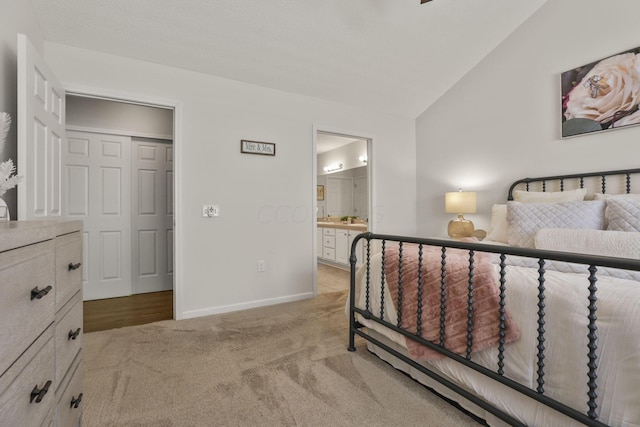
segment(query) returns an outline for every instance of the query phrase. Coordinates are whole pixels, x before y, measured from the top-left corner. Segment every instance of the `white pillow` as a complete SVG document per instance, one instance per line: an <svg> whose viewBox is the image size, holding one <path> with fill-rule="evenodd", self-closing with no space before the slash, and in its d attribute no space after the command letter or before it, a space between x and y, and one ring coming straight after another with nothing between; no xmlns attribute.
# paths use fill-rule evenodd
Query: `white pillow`
<svg viewBox="0 0 640 427"><path fill-rule="evenodd" d="M606 201L600 200L598 201L586 201L555 203L524 203L511 201L507 203L508 243L512 246L534 248L534 241L535 235L540 229L547 228L599 229L603 228L605 213Z"/></svg>
<svg viewBox="0 0 640 427"><path fill-rule="evenodd" d="M640 232L631 232L600 230L580 229L549 229L540 229L535 236L535 247L539 249L605 256L640 259Z"/></svg>
<svg viewBox="0 0 640 427"><path fill-rule="evenodd" d="M541 229L536 233L535 242L536 248L541 249L578 253L600 256L618 257L636 259L640 259L640 233L632 232L601 230L555 229ZM640 281L640 271L598 267L597 274L631 280ZM548 261L546 265L549 269L579 273L586 273L586 266L581 264L566 263L554 261Z"/></svg>
<svg viewBox="0 0 640 427"><path fill-rule="evenodd" d="M617 231L625 231L629 232L640 231L640 200L624 198L612 198L606 200L607 204L606 213L607 229Z"/></svg>
<svg viewBox="0 0 640 427"><path fill-rule="evenodd" d="M507 230L508 225L507 220L507 204L495 204L492 208L491 224L485 240L503 243L508 243Z"/></svg>
<svg viewBox="0 0 640 427"><path fill-rule="evenodd" d="M629 193L617 194L611 194L595 193L594 196L594 200L600 200L605 199L603 200L612 199L631 199L640 200L640 194Z"/></svg>
<svg viewBox="0 0 640 427"><path fill-rule="evenodd" d="M514 190L513 195L514 201L525 203L555 203L560 202L583 201L587 190L583 188L579 189L554 192L533 192L522 190Z"/></svg>

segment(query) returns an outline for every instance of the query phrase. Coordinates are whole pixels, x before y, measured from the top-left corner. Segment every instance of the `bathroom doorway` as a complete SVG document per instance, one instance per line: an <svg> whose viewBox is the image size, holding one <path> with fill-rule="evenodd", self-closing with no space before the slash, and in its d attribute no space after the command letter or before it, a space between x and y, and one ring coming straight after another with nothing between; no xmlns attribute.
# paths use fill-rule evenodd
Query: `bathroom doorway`
<svg viewBox="0 0 640 427"><path fill-rule="evenodd" d="M314 291L316 295L321 293L343 291L348 288L348 276L344 274L349 270L349 259L351 244L357 235L366 231L371 231L369 218L371 211L371 150L372 138L346 133L319 129L315 131L314 186L315 219L314 228L315 236ZM358 256L360 263L363 256Z"/></svg>

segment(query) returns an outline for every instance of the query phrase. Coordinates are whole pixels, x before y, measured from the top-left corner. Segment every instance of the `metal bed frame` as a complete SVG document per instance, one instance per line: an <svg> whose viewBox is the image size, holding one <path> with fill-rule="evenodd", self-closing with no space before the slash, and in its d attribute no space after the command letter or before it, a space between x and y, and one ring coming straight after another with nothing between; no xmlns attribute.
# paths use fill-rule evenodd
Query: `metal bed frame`
<svg viewBox="0 0 640 427"><path fill-rule="evenodd" d="M492 379L588 426L607 426L598 420L598 406L596 401L598 394L598 362L596 354L598 346L597 323L597 285L598 267L613 268L635 271L640 271L640 260L607 257L467 242L368 233L359 234L352 244L350 260L351 271L349 305L349 351L356 351L355 336L361 337L435 380L500 419L514 426L523 426L522 422L407 356L399 352L370 335L362 324L357 321L356 314L386 327ZM446 250L450 248L467 250L469 255L467 345L465 356L454 353L444 348L444 316L446 308L446 283L444 272L440 282L441 295L440 308L440 342L430 342L421 337L420 331L415 332L400 328L400 318L395 324L392 320L375 315L369 305L371 241L381 240L383 255L386 242L397 242L401 248L403 243L419 244L420 264L424 245L442 247L442 270L446 267ZM545 263L549 260L588 265L589 298L585 303L588 307L588 330L583 331L588 338L588 344L584 350L588 355L588 378L584 378L589 390L585 397L589 410L583 413L545 395ZM505 295L506 255L535 258L539 266L538 272L537 387L532 389L504 376ZM495 371L484 367L471 360L471 348L473 340L473 315L474 279L473 262L477 252L500 254L500 295L499 324L500 336ZM564 180L578 179L582 189L586 177L600 177L602 193L606 191L606 177L619 174L626 179L625 192L631 193L631 174L640 174L640 169L623 170L522 179L513 183L509 189L508 199L512 200L513 189L524 184L529 192L529 183L540 182L544 192L548 181L560 181L560 190L564 192ZM362 269L366 267L366 305L364 309L356 306L355 299L357 261L356 248L360 240L365 240L366 254ZM417 317L422 313L422 301L418 297ZM422 280L418 276L418 295L421 295ZM402 280L399 275L398 294L402 294ZM399 265L402 266L402 249L399 254ZM382 263L382 278L386 274ZM384 298L380 312L384 313ZM396 309L400 317L401 306ZM398 304L402 305L402 299L398 298Z"/></svg>
<svg viewBox="0 0 640 427"><path fill-rule="evenodd" d="M625 176L625 191L627 194L631 193L631 175L636 174L640 174L640 168L629 169L610 171L573 174L533 178L526 178L515 181L510 187L508 193L508 200L513 201L513 191L520 185L524 184L526 191L529 191L529 183L540 182L542 186L542 191L546 191L546 184L550 181L555 181L559 183L560 191L564 191L565 181L575 179L579 180L579 188L584 188L585 182L585 178L596 177L600 177L600 187L602 193L606 193L607 185L607 177L614 176Z"/></svg>

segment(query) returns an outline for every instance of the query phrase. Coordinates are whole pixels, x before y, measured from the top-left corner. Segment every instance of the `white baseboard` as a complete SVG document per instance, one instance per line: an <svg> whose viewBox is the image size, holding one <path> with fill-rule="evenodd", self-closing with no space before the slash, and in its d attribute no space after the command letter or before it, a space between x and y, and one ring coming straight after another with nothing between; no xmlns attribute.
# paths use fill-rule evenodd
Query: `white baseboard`
<svg viewBox="0 0 640 427"><path fill-rule="evenodd" d="M180 319L196 318L210 315L219 314L255 308L308 299L313 297L313 292L307 292L305 293L299 294L267 299L251 301L242 303L207 308L203 309L184 311L180 317Z"/></svg>

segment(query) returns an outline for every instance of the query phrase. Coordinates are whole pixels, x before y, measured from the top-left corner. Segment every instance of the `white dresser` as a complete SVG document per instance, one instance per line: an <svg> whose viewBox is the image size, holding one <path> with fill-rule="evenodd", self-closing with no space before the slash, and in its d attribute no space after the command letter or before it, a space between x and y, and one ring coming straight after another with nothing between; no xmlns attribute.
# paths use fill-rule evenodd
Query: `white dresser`
<svg viewBox="0 0 640 427"><path fill-rule="evenodd" d="M82 409L82 298L82 222L30 221L0 222L0 426L49 426L72 427L80 424Z"/></svg>

